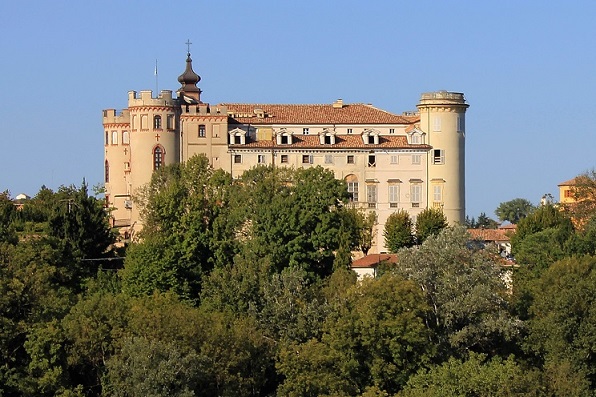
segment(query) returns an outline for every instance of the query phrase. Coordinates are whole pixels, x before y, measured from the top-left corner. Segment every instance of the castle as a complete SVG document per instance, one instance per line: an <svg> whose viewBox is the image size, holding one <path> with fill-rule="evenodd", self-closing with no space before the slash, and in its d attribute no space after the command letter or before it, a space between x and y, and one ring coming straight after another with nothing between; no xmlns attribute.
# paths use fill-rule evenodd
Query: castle
<svg viewBox="0 0 596 397"><path fill-rule="evenodd" d="M212 166L227 171L234 177L259 164L280 167L308 167L320 165L333 171L336 177L346 181L354 206L377 212L378 220L376 236L371 252L385 252L383 230L388 215L403 208L414 218L426 207L441 208L449 221L463 223L465 215L465 114L468 106L462 93L441 91L422 94L416 111L396 115L367 104L348 104L339 99L332 103L316 105L252 104L225 103L213 105L202 101L198 75L193 71L190 51L187 55L185 71L178 78L180 85L175 97L171 90L163 90L154 98L152 91L128 92L128 108L118 113L113 109L103 110L106 204L114 209L112 213L114 226L129 233L140 228L142 221L132 199L137 188L149 182L153 171L165 165L187 161L192 155L205 154Z"/></svg>

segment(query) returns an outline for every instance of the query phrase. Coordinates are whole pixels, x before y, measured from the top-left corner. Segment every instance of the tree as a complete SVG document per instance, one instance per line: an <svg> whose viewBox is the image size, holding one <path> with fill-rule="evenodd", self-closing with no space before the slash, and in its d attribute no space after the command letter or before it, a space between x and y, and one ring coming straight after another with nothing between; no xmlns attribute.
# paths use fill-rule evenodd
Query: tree
<svg viewBox="0 0 596 397"><path fill-rule="evenodd" d="M495 213L502 222L507 221L516 224L522 219L529 215L535 208L534 205L527 200L522 198L518 198L505 202L501 202L495 211Z"/></svg>
<svg viewBox="0 0 596 397"><path fill-rule="evenodd" d="M364 253L362 254L367 255L372 245L375 235L376 227L378 219L376 212L374 211L362 212L361 210L357 212L357 220L359 248Z"/></svg>
<svg viewBox="0 0 596 397"><path fill-rule="evenodd" d="M485 250L468 249L469 236L463 227L444 228L437 236L431 236L420 246L400 251L399 263L394 267L394 271L417 283L424 293L425 298L431 309L426 318L426 323L433 332L433 338L444 357L452 355L460 356L468 351L492 354L512 348L519 334L521 325L519 321L509 314L506 285L503 276L504 272L497 258Z"/></svg>
<svg viewBox="0 0 596 397"><path fill-rule="evenodd" d="M187 162L163 167L154 173L149 184L144 187L137 198L144 221L144 226L141 236L143 241L132 244L128 249L127 256L122 274L124 290L133 295L151 294L155 291L172 291L189 300L197 300L201 287L202 281L214 266L231 262L235 250L233 244L229 244L233 238L233 232L221 218L225 218L227 213L231 183L231 176L220 170L214 171L205 155L191 157Z"/></svg>
<svg viewBox="0 0 596 397"><path fill-rule="evenodd" d="M422 244L429 236L438 234L443 229L447 227L447 220L441 209L425 208L416 218L416 228L415 234L417 243Z"/></svg>
<svg viewBox="0 0 596 397"><path fill-rule="evenodd" d="M596 381L596 346L594 342L596 335L596 312L594 308L596 304L596 260L590 256L566 258L555 263L542 273L533 288L533 302L530 309L529 334L527 348L543 361L546 368L568 367L568 373L582 376L585 383L594 385ZM581 395L572 392L568 395Z"/></svg>
<svg viewBox="0 0 596 397"><path fill-rule="evenodd" d="M498 223L494 220L490 218L483 212L479 215L479 216L476 222L475 227L476 228L495 229L498 227Z"/></svg>
<svg viewBox="0 0 596 397"><path fill-rule="evenodd" d="M349 199L345 182L335 179L333 172L320 167L301 168L297 169L264 167L260 166L245 172L239 180L239 189L234 196L231 206L235 209L238 218L242 219L236 233L243 241L242 248L250 250L258 257L271 262L272 270L278 272L287 267L297 267L305 269L311 278L324 277L332 273L335 251L339 248L340 238L339 230L345 218L343 204Z"/></svg>
<svg viewBox="0 0 596 397"><path fill-rule="evenodd" d="M121 350L106 362L106 372L102 379L103 395L117 397L134 397L139 396L158 397L162 396L189 397L194 396L201 376L199 371L200 357L194 352L183 352L173 343L167 341L151 340L141 337L126 338Z"/></svg>
<svg viewBox="0 0 596 397"><path fill-rule="evenodd" d="M404 385L408 377L419 369L421 365L433 355L433 345L428 343L429 331L424 324L425 312L429 310L418 287L413 283L393 274L388 273L376 279L368 278L349 287L343 294L343 303L330 313L323 327L324 332L320 339L314 338L300 344L293 342L283 346L279 355L278 370L284 377L284 381L277 390L280 395L356 395L373 386L389 393L395 393Z"/></svg>
<svg viewBox="0 0 596 397"><path fill-rule="evenodd" d="M454 397L465 396L502 397L525 396L529 397L543 395L539 390L543 388L539 371L525 368L516 362L512 355L505 360L498 357L488 360L485 355L471 353L466 360L460 360L453 358L442 364L420 372L409 379L407 385L399 395L401 397Z"/></svg>
<svg viewBox="0 0 596 397"><path fill-rule="evenodd" d="M393 253L397 252L400 248L413 246L414 242L414 237L412 233L412 222L408 213L404 210L400 210L390 215L387 220L384 228L385 246Z"/></svg>

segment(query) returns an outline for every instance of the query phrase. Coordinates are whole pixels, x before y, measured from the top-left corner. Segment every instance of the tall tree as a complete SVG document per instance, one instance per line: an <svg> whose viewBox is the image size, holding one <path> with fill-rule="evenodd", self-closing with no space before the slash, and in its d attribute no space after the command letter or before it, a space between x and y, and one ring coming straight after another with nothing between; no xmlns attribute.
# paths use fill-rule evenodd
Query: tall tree
<svg viewBox="0 0 596 397"><path fill-rule="evenodd" d="M231 176L220 170L214 171L204 155L193 157L183 164L177 164L163 167L154 173L149 184L143 188L138 198L144 223L141 235L143 241L131 245L128 250L123 276L123 288L132 295L151 294L155 291L172 291L188 300L197 300L203 278L218 263L228 263L235 252L233 244L227 244L231 241L233 231L226 227L226 223L217 218L225 217L230 192Z"/></svg>
<svg viewBox="0 0 596 397"><path fill-rule="evenodd" d="M520 332L520 324L509 312L509 306L506 297L507 286L504 280L504 271L496 257L484 250L472 250L468 248L469 235L463 227L445 228L438 236L430 236L421 246L400 251L399 263L394 267L395 271L414 281L420 286L431 309L426 319L426 323L434 332L435 342L445 357L451 355L460 356L468 351L493 354L497 351L510 349Z"/></svg>
<svg viewBox="0 0 596 397"><path fill-rule="evenodd" d="M527 200L522 198L518 198L505 202L500 203L495 212L495 213L501 221L508 221L514 224L516 224L522 219L529 215L535 208L533 204Z"/></svg>
<svg viewBox="0 0 596 397"><path fill-rule="evenodd" d="M411 247L414 243L414 237L412 233L412 222L408 213L404 210L399 210L389 216L385 224L384 231L385 245L389 250L391 252L396 253L400 248L407 247Z"/></svg>
<svg viewBox="0 0 596 397"><path fill-rule="evenodd" d="M441 209L430 208L426 208L417 216L416 221L415 234L417 243L422 244L429 236L438 234L442 230L447 227L447 220Z"/></svg>

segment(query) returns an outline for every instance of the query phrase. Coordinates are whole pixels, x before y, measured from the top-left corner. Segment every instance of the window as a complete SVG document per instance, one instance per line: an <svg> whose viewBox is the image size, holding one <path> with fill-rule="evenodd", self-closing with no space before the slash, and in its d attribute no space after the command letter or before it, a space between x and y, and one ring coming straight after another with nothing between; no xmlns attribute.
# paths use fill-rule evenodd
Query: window
<svg viewBox="0 0 596 397"><path fill-rule="evenodd" d="M412 184L410 187L410 200L412 204L412 207L418 207L421 200L421 184Z"/></svg>
<svg viewBox="0 0 596 397"><path fill-rule="evenodd" d="M290 162L288 160L288 155L281 155L281 163L286 163Z"/></svg>
<svg viewBox="0 0 596 397"><path fill-rule="evenodd" d="M376 165L376 156L374 155L369 155L368 158L368 167L375 167Z"/></svg>
<svg viewBox="0 0 596 397"><path fill-rule="evenodd" d="M419 154L413 154L412 157L412 164L421 164L421 155Z"/></svg>
<svg viewBox="0 0 596 397"><path fill-rule="evenodd" d="M355 182L347 182L347 189L350 194L351 194L351 198L350 200L354 202L358 202L358 183L357 181Z"/></svg>
<svg viewBox="0 0 596 397"><path fill-rule="evenodd" d="M331 140L331 136L329 135L325 135L324 138L324 144L328 145L332 144Z"/></svg>
<svg viewBox="0 0 596 397"><path fill-rule="evenodd" d="M367 185L367 196L368 208L376 208L377 196L377 186L375 185Z"/></svg>
<svg viewBox="0 0 596 397"><path fill-rule="evenodd" d="M393 164L398 164L399 160L399 159L398 155L391 155L390 158L390 163Z"/></svg>
<svg viewBox="0 0 596 397"><path fill-rule="evenodd" d="M369 135L368 138L368 144L375 144L375 137L373 135Z"/></svg>
<svg viewBox="0 0 596 397"><path fill-rule="evenodd" d="M168 115L167 118L167 128L170 129L174 129L174 116L172 115Z"/></svg>
<svg viewBox="0 0 596 397"><path fill-rule="evenodd" d="M399 199L399 192L400 192L398 184L390 184L388 187L390 208L396 208L398 207Z"/></svg>
<svg viewBox="0 0 596 397"><path fill-rule="evenodd" d="M311 155L302 155L302 163L305 164L312 164L313 162L313 156Z"/></svg>
<svg viewBox="0 0 596 397"><path fill-rule="evenodd" d="M153 153L153 168L154 170L158 170L163 164L164 156L164 152L162 146L158 146L154 148Z"/></svg>
<svg viewBox="0 0 596 397"><path fill-rule="evenodd" d="M411 144L420 144L421 142L421 136L418 134L412 134L411 137Z"/></svg>
<svg viewBox="0 0 596 397"><path fill-rule="evenodd" d="M148 128L148 117L145 113L145 115L141 115L141 129L143 130L147 130Z"/></svg>
<svg viewBox="0 0 596 397"><path fill-rule="evenodd" d="M233 138L233 143L236 144L241 144L241 136L237 135L236 134Z"/></svg>
<svg viewBox="0 0 596 397"><path fill-rule="evenodd" d="M137 117L138 116L134 115L132 117L132 129L134 130L138 130L138 126Z"/></svg>
<svg viewBox="0 0 596 397"><path fill-rule="evenodd" d="M394 128L390 128L389 130L389 134L394 134L395 133L395 129Z"/></svg>
<svg viewBox="0 0 596 397"><path fill-rule="evenodd" d="M206 132L205 131L205 125L199 125L198 128L198 136L201 137L205 137Z"/></svg>
<svg viewBox="0 0 596 397"><path fill-rule="evenodd" d="M124 169L126 170L130 170L130 162L124 162Z"/></svg>
<svg viewBox="0 0 596 397"><path fill-rule="evenodd" d="M308 135L310 133L309 128L303 128L303 133L304 135Z"/></svg>
<svg viewBox="0 0 596 397"><path fill-rule="evenodd" d="M107 131L105 131L105 145L108 145L109 143L109 132Z"/></svg>
<svg viewBox="0 0 596 397"><path fill-rule="evenodd" d="M465 119L464 115L458 115L457 118L457 132L465 132Z"/></svg>
<svg viewBox="0 0 596 397"><path fill-rule="evenodd" d="M234 163L238 164L242 163L242 156L238 154L237 154L235 155L234 156Z"/></svg>
<svg viewBox="0 0 596 397"><path fill-rule="evenodd" d="M109 183L109 163L106 159L105 161L104 166L105 175L104 178L106 183Z"/></svg>
<svg viewBox="0 0 596 397"><path fill-rule="evenodd" d="M285 145L289 143L288 136L286 135L282 135L281 138L281 144Z"/></svg>
<svg viewBox="0 0 596 397"><path fill-rule="evenodd" d="M122 134L122 143L125 144L130 144L130 140L129 133L128 131L123 131Z"/></svg>
<svg viewBox="0 0 596 397"><path fill-rule="evenodd" d="M353 129L352 128L348 128L347 130L347 134L352 134L353 133Z"/></svg>
<svg viewBox="0 0 596 397"><path fill-rule="evenodd" d="M564 191L564 197L566 198L570 198L574 197L573 191L570 189Z"/></svg>
<svg viewBox="0 0 596 397"><path fill-rule="evenodd" d="M118 132L116 131L112 131L112 144L114 145L118 144Z"/></svg>
<svg viewBox="0 0 596 397"><path fill-rule="evenodd" d="M258 163L260 164L264 164L266 160L265 157L265 155L258 155Z"/></svg>
<svg viewBox="0 0 596 397"><path fill-rule="evenodd" d="M157 115L153 117L153 128L156 129L162 129L162 121L161 116Z"/></svg>
<svg viewBox="0 0 596 397"><path fill-rule="evenodd" d="M435 184L434 186L433 184L433 201L436 202L441 202L443 201L442 194L442 190L443 186L439 184Z"/></svg>
<svg viewBox="0 0 596 397"><path fill-rule="evenodd" d="M333 155L329 154L325 154L324 159L325 164L333 164Z"/></svg>
<svg viewBox="0 0 596 397"><path fill-rule="evenodd" d="M440 117L438 116L434 116L433 121L433 131L436 132L440 132L442 127L441 122L442 121Z"/></svg>
<svg viewBox="0 0 596 397"><path fill-rule="evenodd" d="M444 164L444 150L438 149L434 149L433 152L433 164Z"/></svg>
<svg viewBox="0 0 596 397"><path fill-rule="evenodd" d="M347 158L347 164L355 164L355 160L354 155L348 155Z"/></svg>

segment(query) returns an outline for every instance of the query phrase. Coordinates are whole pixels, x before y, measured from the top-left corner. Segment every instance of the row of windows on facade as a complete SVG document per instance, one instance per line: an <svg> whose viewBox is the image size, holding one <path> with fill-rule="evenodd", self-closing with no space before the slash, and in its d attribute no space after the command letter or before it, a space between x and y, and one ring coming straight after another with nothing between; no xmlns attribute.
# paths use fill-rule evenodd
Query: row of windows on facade
<svg viewBox="0 0 596 397"><path fill-rule="evenodd" d="M159 130L163 129L162 118L160 115L154 115L153 118L153 129ZM174 115L167 115L166 120L166 128L171 130L175 129L175 120ZM148 115L140 115L141 125L141 130L148 130L148 119L149 121ZM137 115L132 115L132 128L137 131L138 128L138 122Z"/></svg>
<svg viewBox="0 0 596 397"><path fill-rule="evenodd" d="M400 183L389 183L388 188L388 202L390 208L397 208L402 201L400 198ZM422 182L419 182L410 184L409 195L409 201L412 205L413 208L419 207L422 200ZM378 188L377 184L366 184L366 202L369 208L376 208L378 203ZM432 199L433 203L433 207L440 207L443 202L443 192L444 188L443 184L432 184L433 194ZM359 202L359 183L356 181L349 181L347 184L348 191L351 195L351 200L354 202Z"/></svg>
<svg viewBox="0 0 596 397"><path fill-rule="evenodd" d="M444 164L445 160L444 150L438 149L434 149L432 158L433 164ZM303 154L301 157L302 164L314 164L314 155ZM324 154L324 164L334 164L337 157L332 154ZM367 167L376 167L377 163L376 159L376 155L367 155ZM416 165L421 164L421 154L413 154L411 157L411 164ZM268 161L268 156L260 153L257 157L257 163L262 164L266 164ZM352 155L346 155L346 164L356 164L356 156ZM399 155L390 155L390 164L399 164ZM236 154L233 158L234 163L238 164L242 164L242 155ZM280 157L280 163L289 163L289 155L283 154Z"/></svg>

